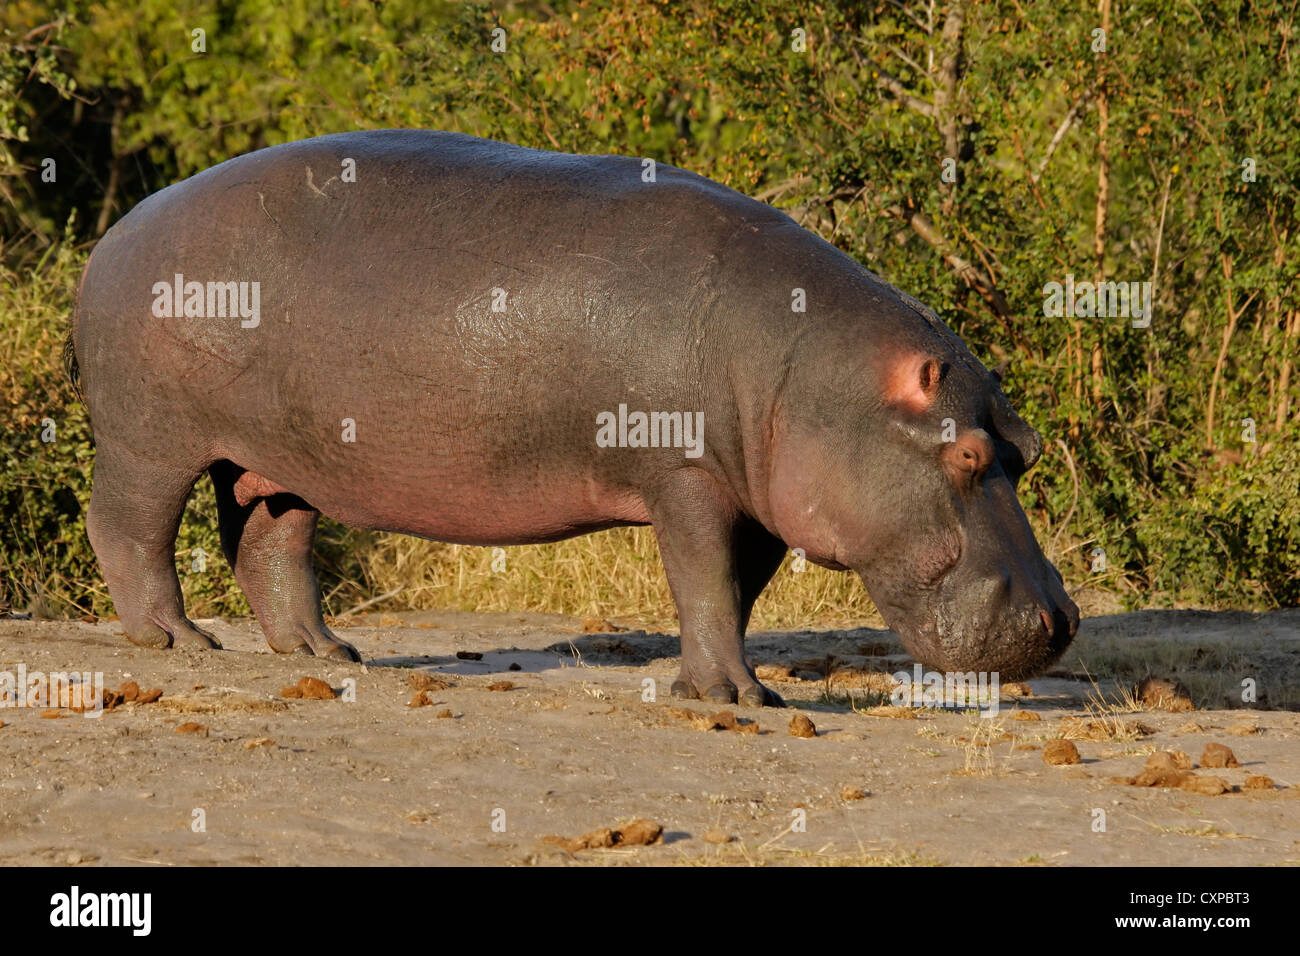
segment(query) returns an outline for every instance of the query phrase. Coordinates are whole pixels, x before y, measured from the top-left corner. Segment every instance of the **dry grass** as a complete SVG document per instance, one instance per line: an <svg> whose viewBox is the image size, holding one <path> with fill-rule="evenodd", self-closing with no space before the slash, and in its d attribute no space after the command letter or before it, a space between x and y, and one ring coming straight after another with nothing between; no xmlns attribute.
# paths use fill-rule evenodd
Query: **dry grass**
<svg viewBox="0 0 1300 956"><path fill-rule="evenodd" d="M553 612L637 622L641 626L661 628L675 627L676 615L651 528L622 528L550 544L497 549L447 544L391 534L376 535L361 542L357 556L365 572L366 594L398 593L381 606L388 610L457 609L461 610ZM802 628L814 621L819 627L884 625L859 580L850 574L833 572L811 565L797 573L790 555L756 605L750 629ZM360 599L356 593L337 592L327 598L329 613L343 613Z"/></svg>

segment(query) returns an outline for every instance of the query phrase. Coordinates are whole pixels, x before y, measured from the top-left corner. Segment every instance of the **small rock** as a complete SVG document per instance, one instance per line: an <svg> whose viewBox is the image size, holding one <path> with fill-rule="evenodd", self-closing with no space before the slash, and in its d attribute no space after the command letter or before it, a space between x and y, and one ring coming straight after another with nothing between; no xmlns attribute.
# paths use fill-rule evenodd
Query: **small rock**
<svg viewBox="0 0 1300 956"><path fill-rule="evenodd" d="M1205 768L1236 768L1240 766L1232 750L1224 745L1216 743L1208 743L1205 748L1200 761L1201 766Z"/></svg>
<svg viewBox="0 0 1300 956"><path fill-rule="evenodd" d="M853 801L865 799L867 795L866 791L856 786L850 785L845 785L840 792L840 798L846 801Z"/></svg>
<svg viewBox="0 0 1300 956"><path fill-rule="evenodd" d="M489 691L494 691L501 692L510 690L517 686L511 681L507 680L503 680L492 683L485 688Z"/></svg>
<svg viewBox="0 0 1300 956"><path fill-rule="evenodd" d="M436 714L436 718L441 719L451 718L454 716L452 712L449 708L444 708Z"/></svg>
<svg viewBox="0 0 1300 956"><path fill-rule="evenodd" d="M424 691L445 690L453 686L450 682L423 671L413 671L408 676L409 685L415 690Z"/></svg>
<svg viewBox="0 0 1300 956"><path fill-rule="evenodd" d="M651 845L660 841L663 830L662 826L646 819L638 819L617 831L618 835L617 845Z"/></svg>
<svg viewBox="0 0 1300 956"><path fill-rule="evenodd" d="M516 662L511 662L508 668L509 671L517 672L522 670L521 665Z"/></svg>
<svg viewBox="0 0 1300 956"><path fill-rule="evenodd" d="M814 738L816 735L816 728L812 721L806 716L802 714L795 714L791 720L788 728L790 735L801 738Z"/></svg>
<svg viewBox="0 0 1300 956"><path fill-rule="evenodd" d="M268 746L273 746L275 742L272 738L266 737L262 737L246 740L243 745L244 749L253 749Z"/></svg>
<svg viewBox="0 0 1300 956"><path fill-rule="evenodd" d="M335 700L335 691L324 681L314 677L304 676L297 682L297 687L301 694L302 699Z"/></svg>
<svg viewBox="0 0 1300 956"><path fill-rule="evenodd" d="M1248 775L1244 783L1244 788L1252 790L1270 790L1274 789L1275 785L1274 781L1269 777L1264 775Z"/></svg>
<svg viewBox="0 0 1300 956"><path fill-rule="evenodd" d="M1146 769L1133 778L1118 778L1132 786L1143 787L1180 788L1185 779L1192 775L1184 771L1171 768L1162 768L1158 769Z"/></svg>
<svg viewBox="0 0 1300 956"><path fill-rule="evenodd" d="M1015 697L1033 697L1032 691L1028 684L1021 682L1008 682L1000 685L1000 692Z"/></svg>
<svg viewBox="0 0 1300 956"><path fill-rule="evenodd" d="M717 729L728 730L737 730L739 726L736 715L731 711L727 710L716 713L710 719Z"/></svg>
<svg viewBox="0 0 1300 956"><path fill-rule="evenodd" d="M1078 764L1082 761L1078 749L1071 740L1056 739L1045 743L1043 750L1043 761L1049 765L1063 765Z"/></svg>
<svg viewBox="0 0 1300 956"><path fill-rule="evenodd" d="M618 846L632 846L649 845L661 842L662 826L645 819L638 819L622 828L603 828L572 839L561 836L550 835L541 838L542 842L559 846L571 853L593 848L608 848Z"/></svg>
<svg viewBox="0 0 1300 956"><path fill-rule="evenodd" d="M1041 715L1036 712L1023 710L1015 710L1009 715L1009 719L1021 721L1041 721Z"/></svg>
<svg viewBox="0 0 1300 956"><path fill-rule="evenodd" d="M209 732L209 728L205 725L200 724L196 722L185 722L177 726L174 732L180 734L200 734L207 736Z"/></svg>
<svg viewBox="0 0 1300 956"><path fill-rule="evenodd" d="M1199 775L1187 773L1179 785L1179 789L1211 796L1220 794L1231 790L1230 785L1220 777Z"/></svg>
<svg viewBox="0 0 1300 956"><path fill-rule="evenodd" d="M1185 752L1178 750L1176 751L1160 751L1149 756L1146 762L1145 769L1152 771L1170 771L1189 770L1193 767L1190 758Z"/></svg>
<svg viewBox="0 0 1300 956"><path fill-rule="evenodd" d="M458 651L455 655L458 659L476 661L482 660L483 654L479 652L463 651Z"/></svg>
<svg viewBox="0 0 1300 956"><path fill-rule="evenodd" d="M432 705L434 702L427 691L421 690L414 694L408 703L407 707L420 707Z"/></svg>
<svg viewBox="0 0 1300 956"><path fill-rule="evenodd" d="M1133 696L1146 707L1178 712L1195 710L1188 689L1178 680L1155 677L1146 677L1136 686Z"/></svg>
<svg viewBox="0 0 1300 956"><path fill-rule="evenodd" d="M706 842L712 844L725 844L733 841L734 837L719 829L714 828L704 832L701 838Z"/></svg>

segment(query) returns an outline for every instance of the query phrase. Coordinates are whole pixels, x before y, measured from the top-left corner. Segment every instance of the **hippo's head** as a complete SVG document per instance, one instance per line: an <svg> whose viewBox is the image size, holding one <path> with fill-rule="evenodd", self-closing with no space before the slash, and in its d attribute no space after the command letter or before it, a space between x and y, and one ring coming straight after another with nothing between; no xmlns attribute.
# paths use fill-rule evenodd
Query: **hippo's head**
<svg viewBox="0 0 1300 956"><path fill-rule="evenodd" d="M874 353L862 362L824 361L799 383L805 394L795 399L786 391L774 415L769 499L779 536L820 565L857 571L884 618L918 660L941 671L994 671L1007 681L1040 672L1060 656L1077 631L1078 609L1065 592L1060 574L1042 553L1016 496L1017 481L1041 454L1041 437L1015 413L1001 390L999 379L982 366L949 334Z"/></svg>

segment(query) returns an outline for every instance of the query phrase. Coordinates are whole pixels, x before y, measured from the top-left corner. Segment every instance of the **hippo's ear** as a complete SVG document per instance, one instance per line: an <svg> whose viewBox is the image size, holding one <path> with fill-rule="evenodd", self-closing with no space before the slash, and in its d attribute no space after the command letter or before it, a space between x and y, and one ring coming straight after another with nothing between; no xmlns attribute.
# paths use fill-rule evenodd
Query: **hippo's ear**
<svg viewBox="0 0 1300 956"><path fill-rule="evenodd" d="M921 353L911 353L897 357L891 361L885 373L883 394L886 403L918 414L928 409L935 399L942 379L948 369L935 358Z"/></svg>
<svg viewBox="0 0 1300 956"><path fill-rule="evenodd" d="M998 391L994 396L991 410L994 426L1000 437L1014 446L1020 459L1015 465L1015 471L1022 473L1032 467L1042 453L1042 439L1038 432L1022 420L1004 396Z"/></svg>

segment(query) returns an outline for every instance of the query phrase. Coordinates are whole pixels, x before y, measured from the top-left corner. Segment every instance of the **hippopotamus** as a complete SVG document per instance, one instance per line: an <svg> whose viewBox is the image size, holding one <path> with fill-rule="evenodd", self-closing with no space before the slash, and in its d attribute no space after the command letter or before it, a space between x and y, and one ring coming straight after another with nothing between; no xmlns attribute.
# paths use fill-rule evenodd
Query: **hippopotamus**
<svg viewBox="0 0 1300 956"><path fill-rule="evenodd" d="M215 486L222 548L272 649L357 661L360 654L326 628L311 554L318 518L449 542L489 546L548 542L619 526L651 525L680 619L681 661L674 696L779 706L745 658L743 639L755 601L791 549L822 567L856 572L887 623L921 663L949 671L989 671L1013 680L1039 672L1059 656L1076 632L1079 612L1037 543L1016 496L1017 481L1041 454L1041 437L1014 412L999 383L935 314L778 210L697 174L641 158L542 151L448 132L386 129L336 134L266 148L227 161L145 198L99 240L80 280L68 358L91 417L96 453L87 531L127 637L144 647L218 648L216 639L185 616L173 546L188 493L206 471Z"/></svg>

